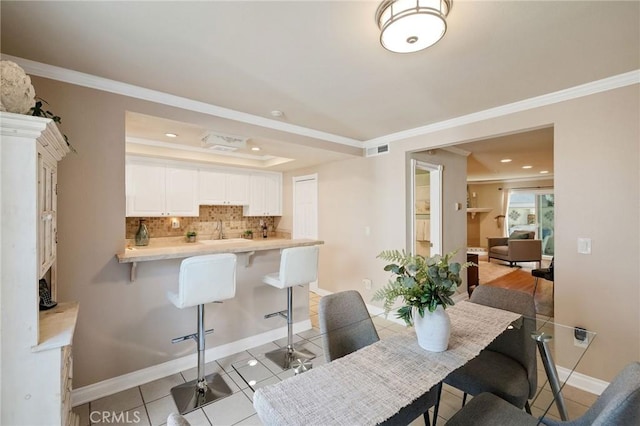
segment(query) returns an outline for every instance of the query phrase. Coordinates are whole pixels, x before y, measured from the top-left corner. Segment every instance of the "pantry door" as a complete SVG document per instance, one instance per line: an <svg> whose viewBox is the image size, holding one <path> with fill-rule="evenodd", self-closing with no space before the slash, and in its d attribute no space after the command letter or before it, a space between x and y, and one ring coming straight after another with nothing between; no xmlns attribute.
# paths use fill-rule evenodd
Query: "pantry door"
<svg viewBox="0 0 640 426"><path fill-rule="evenodd" d="M292 238L297 239L318 239L318 177L316 173L312 175L293 177L293 225ZM314 291L318 290L318 281L310 283L310 290Z"/></svg>

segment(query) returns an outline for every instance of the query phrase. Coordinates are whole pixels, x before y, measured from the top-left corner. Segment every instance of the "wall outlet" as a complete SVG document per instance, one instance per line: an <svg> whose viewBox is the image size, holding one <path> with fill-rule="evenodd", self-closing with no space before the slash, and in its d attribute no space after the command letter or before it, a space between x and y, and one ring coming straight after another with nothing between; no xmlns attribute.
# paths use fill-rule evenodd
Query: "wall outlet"
<svg viewBox="0 0 640 426"><path fill-rule="evenodd" d="M371 290L372 288L372 282L370 279L366 279L366 278L362 280L362 283L365 289L367 290Z"/></svg>
<svg viewBox="0 0 640 426"><path fill-rule="evenodd" d="M175 218L171 220L171 223L172 229L176 229L180 228L180 221L176 218Z"/></svg>
<svg viewBox="0 0 640 426"><path fill-rule="evenodd" d="M578 238L577 241L577 246L578 250L577 250L579 254L591 254L591 239L589 238Z"/></svg>
<svg viewBox="0 0 640 426"><path fill-rule="evenodd" d="M585 328L579 327L575 327L574 330L574 345L578 347L582 347L584 348L588 347L589 343L589 336Z"/></svg>

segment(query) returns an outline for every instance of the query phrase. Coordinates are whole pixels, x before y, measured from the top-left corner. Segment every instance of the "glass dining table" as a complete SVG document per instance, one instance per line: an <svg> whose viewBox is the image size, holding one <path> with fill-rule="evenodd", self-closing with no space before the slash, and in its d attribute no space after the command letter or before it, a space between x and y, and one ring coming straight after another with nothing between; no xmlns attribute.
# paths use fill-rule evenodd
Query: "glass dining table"
<svg viewBox="0 0 640 426"><path fill-rule="evenodd" d="M409 405L454 370L476 355L503 331L521 327L524 321L535 321L535 326L531 338L535 340L538 348L538 393L546 393L551 396L537 406L536 418L542 419L546 416L563 420L569 419L562 391L595 337L595 333L558 324L546 317L525 318L510 312L498 321L494 321L494 314L504 315L507 311L481 306L465 301L447 309L452 319L452 335L447 352L431 353L418 347L413 328L394 323L382 315L371 316L374 324L385 324L385 333L380 333L381 341L332 362L327 362L322 349L324 337L316 328L299 334L293 345L301 345L317 355L311 360L291 360L290 369L283 369L272 362L261 352L255 352L232 362L233 369L254 392L254 406L263 424L378 424ZM362 323L354 323L333 332L350 333L361 327ZM371 405L385 407L375 412L371 413ZM482 307L482 316L476 311L477 307ZM416 389L419 382L423 389Z"/></svg>

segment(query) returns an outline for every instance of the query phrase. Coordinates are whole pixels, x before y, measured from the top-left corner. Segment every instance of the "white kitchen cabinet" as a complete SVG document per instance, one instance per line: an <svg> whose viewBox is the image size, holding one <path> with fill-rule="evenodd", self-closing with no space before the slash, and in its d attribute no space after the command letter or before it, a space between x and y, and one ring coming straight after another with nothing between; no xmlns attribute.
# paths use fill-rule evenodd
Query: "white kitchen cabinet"
<svg viewBox="0 0 640 426"><path fill-rule="evenodd" d="M201 169L199 173L199 203L202 205L248 205L249 201L249 174L238 172L217 171L211 170Z"/></svg>
<svg viewBox="0 0 640 426"><path fill-rule="evenodd" d="M128 158L126 166L126 217L199 216L198 191L198 172L196 168L178 165L168 164L151 160Z"/></svg>
<svg viewBox="0 0 640 426"><path fill-rule="evenodd" d="M282 174L273 173L251 174L250 181L249 205L244 207L244 216L282 216Z"/></svg>
<svg viewBox="0 0 640 426"><path fill-rule="evenodd" d="M38 152L38 202L39 224L38 229L39 247L38 254L41 277L50 269L55 260L57 241L57 220L56 216L57 206L57 164L56 160L45 154Z"/></svg>
<svg viewBox="0 0 640 426"><path fill-rule="evenodd" d="M54 300L56 300L56 202L57 164L70 150L53 121L44 118L0 112L0 235L0 310L3 325L0 341L2 352L0 359L0 425L77 425L77 416L71 412L70 400L72 369L72 342L78 311L78 302L61 302L53 309L40 312L38 308L39 279L45 277L51 285Z"/></svg>

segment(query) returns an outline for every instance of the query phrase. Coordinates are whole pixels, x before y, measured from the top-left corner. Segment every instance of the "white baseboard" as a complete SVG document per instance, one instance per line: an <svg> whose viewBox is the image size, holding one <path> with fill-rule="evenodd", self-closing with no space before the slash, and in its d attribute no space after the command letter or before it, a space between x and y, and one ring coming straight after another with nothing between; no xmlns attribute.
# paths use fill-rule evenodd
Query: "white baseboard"
<svg viewBox="0 0 640 426"><path fill-rule="evenodd" d="M318 295L322 296L326 296L332 294L332 292L320 288L316 288L316 289L310 291Z"/></svg>
<svg viewBox="0 0 640 426"><path fill-rule="evenodd" d="M137 386L195 367L197 363L197 352L177 359L112 378L94 384L71 390L72 406L76 406ZM209 362L229 356L239 352L259 346L287 336L287 327L281 327L256 335L245 338L226 344L206 349L204 358ZM303 332L312 328L310 319L292 324L294 333Z"/></svg>
<svg viewBox="0 0 640 426"><path fill-rule="evenodd" d="M604 390L609 384L608 382L582 374L560 366L557 366L557 370L560 381L563 382L568 379L567 384L574 387L596 395L601 395Z"/></svg>

